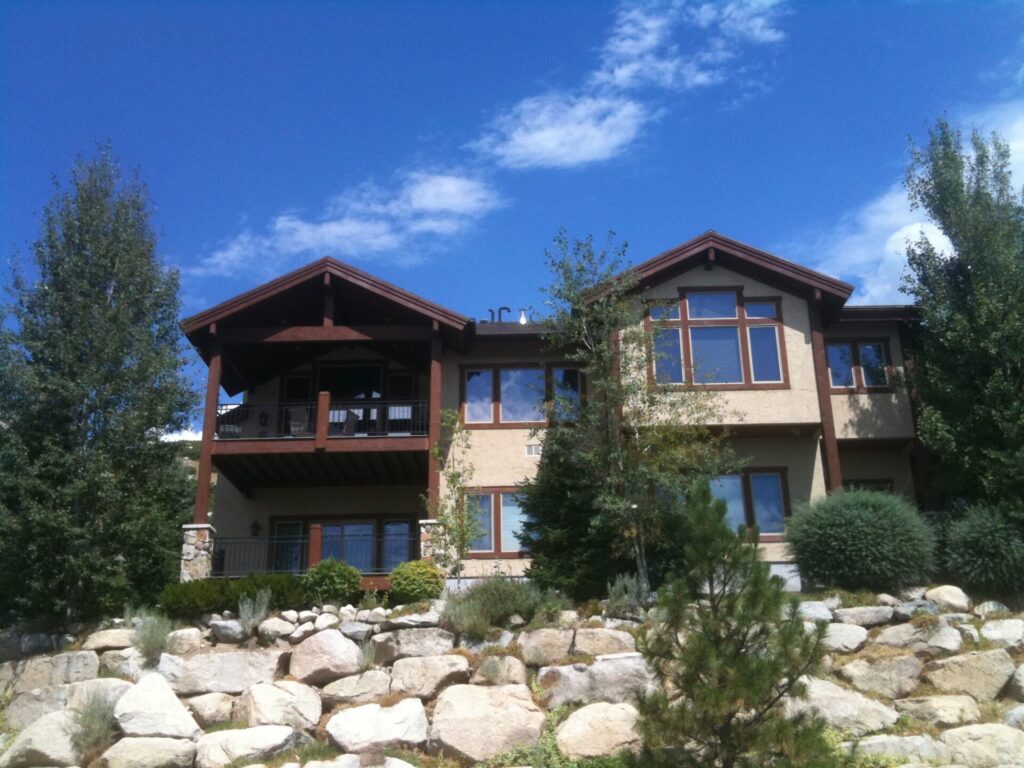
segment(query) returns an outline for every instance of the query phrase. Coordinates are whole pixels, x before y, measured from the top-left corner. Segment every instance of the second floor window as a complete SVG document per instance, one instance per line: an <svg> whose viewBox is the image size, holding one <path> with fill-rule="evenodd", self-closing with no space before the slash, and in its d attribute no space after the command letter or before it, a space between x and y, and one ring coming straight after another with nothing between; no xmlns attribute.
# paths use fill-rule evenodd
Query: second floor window
<svg viewBox="0 0 1024 768"><path fill-rule="evenodd" d="M678 305L652 306L649 310L652 337L653 377L658 384L680 384L690 382L700 385L723 386L727 388L785 386L786 378L779 299L741 299L736 290L686 291Z"/></svg>
<svg viewBox="0 0 1024 768"><path fill-rule="evenodd" d="M567 367L513 366L482 366L465 368L463 372L463 420L469 426L494 425L520 426L525 425L537 426L545 424L549 416L548 402L552 404L552 416L569 421L579 403L581 388L581 378L579 369Z"/></svg>
<svg viewBox="0 0 1024 768"><path fill-rule="evenodd" d="M827 343L827 356L831 388L835 389L850 390L864 390L889 386L889 354L888 345L885 341L877 340L864 341L856 340L842 340Z"/></svg>

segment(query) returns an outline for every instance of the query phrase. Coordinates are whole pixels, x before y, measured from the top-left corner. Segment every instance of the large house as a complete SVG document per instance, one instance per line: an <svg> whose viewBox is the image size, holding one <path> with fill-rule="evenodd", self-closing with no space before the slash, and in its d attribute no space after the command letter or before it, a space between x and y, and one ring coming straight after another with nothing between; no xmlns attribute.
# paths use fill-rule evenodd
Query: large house
<svg viewBox="0 0 1024 768"><path fill-rule="evenodd" d="M536 471L540 448L535 428L544 426L543 391L580 389L580 373L543 349L540 324L476 321L331 258L326 257L184 320L183 331L209 368L193 524L185 526L182 579L265 571L301 571L325 557L341 558L362 570L369 586L384 586L386 574L399 562L419 557L431 529L423 499L445 491L430 449L440 438L442 409L457 409L471 436L470 461L475 468L472 502L485 527L466 563L467 575L522 574L530 562L517 537L522 518L515 485ZM903 380L905 338L914 314L905 306L847 306L853 286L710 231L635 267L639 281L637 306L652 334L650 375L656 382L687 384L719 391L730 442L747 464L742 472L713 479L714 492L726 501L732 520L758 524L766 559L785 568L784 522L793 507L846 485L886 489L918 501L918 453L910 398ZM218 402L222 389L234 401Z"/></svg>

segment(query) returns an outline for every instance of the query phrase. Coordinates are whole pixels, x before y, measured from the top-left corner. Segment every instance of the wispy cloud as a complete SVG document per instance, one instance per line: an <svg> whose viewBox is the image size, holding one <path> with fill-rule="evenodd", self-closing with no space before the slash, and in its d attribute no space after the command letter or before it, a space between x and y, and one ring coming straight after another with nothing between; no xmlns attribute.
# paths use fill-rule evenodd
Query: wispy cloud
<svg viewBox="0 0 1024 768"><path fill-rule="evenodd" d="M905 303L910 299L899 290L906 267L906 246L924 234L938 250L953 253L952 245L939 228L928 220L924 211L912 209L902 182L894 182L887 190L847 213L829 230L798 238L785 249L790 256L814 265L817 269L854 283L857 287L851 303ZM1024 101L1013 101L974 111L959 122L968 130L975 128L984 132L996 131L1010 146L1014 179L1024 178Z"/></svg>
<svg viewBox="0 0 1024 768"><path fill-rule="evenodd" d="M405 249L412 244L425 245L424 238L455 235L469 228L481 217L503 204L499 194L483 179L456 172L433 172L417 171L404 174L390 187L367 183L347 191L329 201L322 216L308 219L295 213L283 213L273 218L264 231L243 230L188 271L195 276L233 276L250 273L270 274L294 257L331 255L357 260L388 255L395 260L407 263L421 258Z"/></svg>
<svg viewBox="0 0 1024 768"><path fill-rule="evenodd" d="M778 24L783 9L780 0L739 0L726 3L692 3L682 2L626 5L618 12L612 29L603 46L599 63L578 88L527 97L495 117L482 136L470 145L500 166L512 168L568 168L606 160L622 154L662 112L653 102L657 91L677 92L722 85L735 74L734 64L746 47L777 43L785 38ZM674 38L681 27L695 33L692 49L684 52Z"/></svg>

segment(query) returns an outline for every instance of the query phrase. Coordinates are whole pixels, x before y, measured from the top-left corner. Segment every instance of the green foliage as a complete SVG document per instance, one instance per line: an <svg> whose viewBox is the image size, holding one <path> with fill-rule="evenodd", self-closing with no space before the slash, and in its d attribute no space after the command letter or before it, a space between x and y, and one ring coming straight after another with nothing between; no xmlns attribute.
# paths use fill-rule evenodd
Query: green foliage
<svg viewBox="0 0 1024 768"><path fill-rule="evenodd" d="M935 488L946 501L963 500L999 504L1024 498L1024 387L1024 220L1024 198L1011 179L1009 146L995 135L989 140L974 132L968 146L958 130L940 119L932 130L927 147L916 149L906 179L911 202L922 209L953 245L953 254L942 253L924 237L907 248L908 270L904 288L920 310L921 321L914 338L912 380L922 404L917 426L919 435L936 457Z"/></svg>
<svg viewBox="0 0 1024 768"><path fill-rule="evenodd" d="M405 604L438 598L443 592L445 584L444 574L436 564L428 560L402 562L392 570L389 576L391 586L390 599L395 604Z"/></svg>
<svg viewBox="0 0 1024 768"><path fill-rule="evenodd" d="M11 283L14 302L3 311L7 322L0 323L0 474L0 612L54 624L115 614L126 602L151 603L162 587L177 575L181 524L187 521L195 487L175 445L161 440L161 434L187 427L196 400L184 374L182 339L178 325L178 274L164 267L157 255L146 191L137 179L124 180L108 149L74 166L67 189L59 186L44 210L30 263L16 263Z"/></svg>
<svg viewBox="0 0 1024 768"><path fill-rule="evenodd" d="M625 768L631 763L625 755L621 755L573 760L562 755L558 749L556 741L556 731L559 724L570 713L567 707L560 707L546 713L544 729L539 740L536 744L517 748L489 760L482 764L486 768L508 768L527 765L533 768Z"/></svg>
<svg viewBox="0 0 1024 768"><path fill-rule="evenodd" d="M1011 522L1007 514L987 507L970 508L962 520L952 522L945 532L945 572L958 584L976 593L1000 596L1015 594L1024 582L1024 533L1019 526Z"/></svg>
<svg viewBox="0 0 1024 768"><path fill-rule="evenodd" d="M159 662L160 656L164 652L168 635L174 630L174 624L171 619L157 612L145 610L135 617L136 623L133 635L133 644L142 654L147 663L152 666Z"/></svg>
<svg viewBox="0 0 1024 768"><path fill-rule="evenodd" d="M854 490L835 493L797 511L787 528L787 541L802 575L809 583L851 590L893 591L927 581L934 568L936 541L932 529L912 505L898 495L868 490Z"/></svg>
<svg viewBox="0 0 1024 768"><path fill-rule="evenodd" d="M306 605L307 600L301 577L291 574L254 574L238 579L207 579L181 583L173 583L166 586L160 596L159 603L163 611L173 618L191 620L205 614L234 610L238 607L240 599L244 597L252 599L261 591L269 591L268 610L298 609Z"/></svg>
<svg viewBox="0 0 1024 768"><path fill-rule="evenodd" d="M357 607L361 610L371 610L382 607L386 607L388 600L388 592L371 589L363 592L359 600Z"/></svg>
<svg viewBox="0 0 1024 768"><path fill-rule="evenodd" d="M361 573L354 567L342 561L327 558L316 564L302 576L302 582L308 599L317 604L331 603L343 605L355 602L360 596Z"/></svg>
<svg viewBox="0 0 1024 768"><path fill-rule="evenodd" d="M92 692L81 707L72 711L73 725L72 742L75 749L82 757L81 765L88 765L112 745L117 735L116 721L114 717L115 703L102 692Z"/></svg>
<svg viewBox="0 0 1024 768"><path fill-rule="evenodd" d="M637 573L644 596L670 572L680 568L680 495L691 477L721 471L732 464L722 440L704 426L721 420L716 392L679 385L667 388L650 385L647 378L650 348L636 294L639 287L635 273L627 269L625 247L595 249L592 238L571 241L562 231L547 256L552 278L547 291L550 323L546 339L550 350L583 370L587 396L582 406L564 396L557 398L554 413L573 413L571 421L557 418L543 436L543 450L536 477L522 486L524 511L531 521L524 525L525 543L534 559L530 575L544 585L561 588L577 599L601 596L613 575L628 569Z"/></svg>
<svg viewBox="0 0 1024 768"><path fill-rule="evenodd" d="M451 595L447 601L442 622L463 636L478 640L484 639L492 627L499 626L515 613L528 622L541 618L551 619L559 611L569 608L570 604L568 600L549 590L545 591L532 582L495 577L482 580L462 592Z"/></svg>
<svg viewBox="0 0 1024 768"><path fill-rule="evenodd" d="M238 601L238 622L252 635L259 624L266 618L271 595L271 591L265 587L257 591L254 596L247 594L242 594Z"/></svg>
<svg viewBox="0 0 1024 768"><path fill-rule="evenodd" d="M641 594L641 586L638 578L633 574L620 574L615 577L614 581L608 584L608 598L607 611L608 615L623 618L631 618L641 611L643 607L643 598Z"/></svg>
<svg viewBox="0 0 1024 768"><path fill-rule="evenodd" d="M640 704L640 731L644 739L644 751L638 765L740 768L767 766L833 766L833 756L824 737L822 723L809 717L786 718L778 706L783 697L802 694L801 676L815 672L823 655L824 623L807 633L794 596L786 597L781 579L771 576L768 564L761 561L756 541L739 536L727 523L725 503L713 499L707 480L696 484L687 495L686 510L691 535L686 545L687 572L660 591L660 606L665 618L640 637L640 648L662 686Z"/></svg>

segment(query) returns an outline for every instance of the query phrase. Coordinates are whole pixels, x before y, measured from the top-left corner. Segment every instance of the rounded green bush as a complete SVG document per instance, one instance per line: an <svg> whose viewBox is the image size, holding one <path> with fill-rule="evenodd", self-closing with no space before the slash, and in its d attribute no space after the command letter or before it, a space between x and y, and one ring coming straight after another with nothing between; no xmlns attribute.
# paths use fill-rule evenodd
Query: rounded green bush
<svg viewBox="0 0 1024 768"><path fill-rule="evenodd" d="M402 562L392 570L389 576L391 586L390 599L393 604L405 604L438 598L442 594L445 584L444 574L434 562L427 560Z"/></svg>
<svg viewBox="0 0 1024 768"><path fill-rule="evenodd" d="M814 502L794 515L787 529L786 538L804 580L817 585L852 590L894 591L904 587L926 583L933 569L936 543L932 529L915 508L900 496L876 491L856 490L839 492Z"/></svg>
<svg viewBox="0 0 1024 768"><path fill-rule="evenodd" d="M976 506L968 510L963 519L951 523L945 533L945 569L952 581L974 592L999 596L1013 594L1024 581L1024 533L998 510Z"/></svg>
<svg viewBox="0 0 1024 768"><path fill-rule="evenodd" d="M303 575L302 581L306 596L311 601L318 604L333 603L342 605L354 603L360 595L361 574L359 570L343 561L328 559L317 563Z"/></svg>

